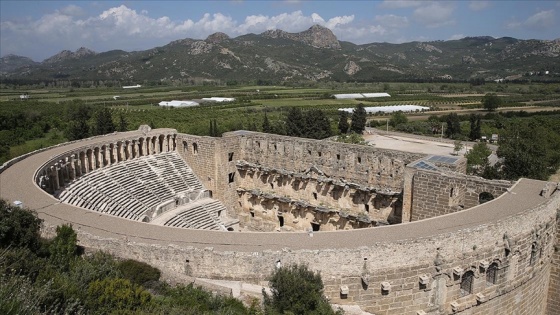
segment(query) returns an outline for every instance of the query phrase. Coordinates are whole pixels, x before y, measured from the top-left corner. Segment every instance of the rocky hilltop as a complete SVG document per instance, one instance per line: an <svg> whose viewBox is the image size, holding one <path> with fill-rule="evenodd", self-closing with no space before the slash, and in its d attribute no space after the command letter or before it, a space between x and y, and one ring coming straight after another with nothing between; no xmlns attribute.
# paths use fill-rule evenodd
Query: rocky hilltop
<svg viewBox="0 0 560 315"><path fill-rule="evenodd" d="M56 63L67 60L74 59L80 59L85 57L92 56L96 55L96 52L84 47L82 47L73 52L68 50L64 50L57 54L51 57L44 60L43 63L49 64L50 63Z"/></svg>
<svg viewBox="0 0 560 315"><path fill-rule="evenodd" d="M312 27L305 31L297 33L290 33L280 30L270 30L260 34L265 37L272 38L283 38L292 40L300 42L318 48L325 48L340 49L341 47L339 41L331 30L322 26L318 25L313 25Z"/></svg>
<svg viewBox="0 0 560 315"><path fill-rule="evenodd" d="M232 38L223 33L214 33L203 40L186 38L174 41L166 45L142 51L127 52L119 50L97 53L86 48L80 48L74 52L65 50L39 63L24 57L9 55L0 59L0 76L5 79L26 80L117 80L130 82L147 81L189 81L214 80L224 82L252 82L260 80L270 82L332 80L347 81L425 80L474 79L494 80L511 77L544 80L560 78L558 59L560 55L560 40L521 40L509 37L495 38L487 36L463 38L459 40L404 43L400 44L374 43L360 45L339 41L330 29L316 25L299 33L291 33L280 30L270 30L260 34L248 34Z"/></svg>

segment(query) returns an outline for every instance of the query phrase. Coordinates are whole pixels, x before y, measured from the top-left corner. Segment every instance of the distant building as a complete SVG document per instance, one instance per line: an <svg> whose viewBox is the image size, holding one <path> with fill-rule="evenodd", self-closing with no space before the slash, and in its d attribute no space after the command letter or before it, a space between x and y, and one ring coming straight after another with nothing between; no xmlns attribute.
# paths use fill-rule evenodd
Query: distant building
<svg viewBox="0 0 560 315"><path fill-rule="evenodd" d="M28 94L21 94L20 96L20 100L26 100L30 98L30 95Z"/></svg>
<svg viewBox="0 0 560 315"><path fill-rule="evenodd" d="M131 86L123 86L123 89L128 89L139 88L142 86L138 84L137 85Z"/></svg>
<svg viewBox="0 0 560 315"><path fill-rule="evenodd" d="M386 106L366 107L364 108L368 114L371 114L379 112L384 113L391 113L400 111L404 112L425 111L429 110L431 108L422 106L414 105L394 105L390 106ZM345 111L351 113L353 112L354 108L340 108L339 111Z"/></svg>
<svg viewBox="0 0 560 315"><path fill-rule="evenodd" d="M387 93L353 93L349 94L335 94L332 96L336 99L351 99L370 98L385 97L389 97L391 96Z"/></svg>
<svg viewBox="0 0 560 315"><path fill-rule="evenodd" d="M204 98L200 99L203 101L218 102L231 102L235 101L235 98L216 97L211 97L209 98Z"/></svg>
<svg viewBox="0 0 560 315"><path fill-rule="evenodd" d="M201 105L198 102L185 100L183 101L177 100L174 100L170 101L163 101L159 103L159 106L181 107L190 107L197 106Z"/></svg>

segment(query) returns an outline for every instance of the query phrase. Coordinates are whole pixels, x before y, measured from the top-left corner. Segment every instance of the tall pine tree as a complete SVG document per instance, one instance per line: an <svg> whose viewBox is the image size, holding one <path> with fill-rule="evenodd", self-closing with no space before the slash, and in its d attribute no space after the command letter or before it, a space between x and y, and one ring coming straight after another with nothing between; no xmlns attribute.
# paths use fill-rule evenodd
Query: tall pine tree
<svg viewBox="0 0 560 315"><path fill-rule="evenodd" d="M262 126L262 131L266 133L272 133L272 128L268 119L266 112L265 113L264 118Z"/></svg>
<svg viewBox="0 0 560 315"><path fill-rule="evenodd" d="M289 136L302 137L305 127L305 122L300 108L296 107L290 107L287 114L286 119L286 134Z"/></svg>
<svg viewBox="0 0 560 315"><path fill-rule="evenodd" d="M96 117L95 131L95 135L102 135L111 133L116 131L116 128L114 123L112 119L112 115L107 107L104 107L98 111Z"/></svg>
<svg viewBox="0 0 560 315"><path fill-rule="evenodd" d="M339 116L338 129L341 134L345 134L348 132L350 125L349 127L348 118L348 113L345 111L339 111Z"/></svg>
<svg viewBox="0 0 560 315"><path fill-rule="evenodd" d="M365 129L366 122L367 118L367 114L365 109L362 103L361 103L357 105L357 106L354 110L352 116L351 121L352 119L350 130L358 134L362 134L362 133Z"/></svg>

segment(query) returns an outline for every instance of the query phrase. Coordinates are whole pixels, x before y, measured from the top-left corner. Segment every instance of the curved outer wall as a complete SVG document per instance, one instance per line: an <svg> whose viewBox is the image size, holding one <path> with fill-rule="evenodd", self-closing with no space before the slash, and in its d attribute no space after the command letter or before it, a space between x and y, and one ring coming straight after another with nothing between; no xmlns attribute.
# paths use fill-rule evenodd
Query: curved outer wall
<svg viewBox="0 0 560 315"><path fill-rule="evenodd" d="M505 194L488 203L464 211L415 222L391 226L347 231L321 232L310 235L306 233L232 233L168 228L117 218L62 204L34 184L35 171L52 158L74 149L72 144L33 154L3 170L0 177L1 197L11 201L20 200L28 207L37 211L45 222L44 235L53 235L57 224L72 223L79 236L80 245L94 249L102 249L121 257L137 259L158 266L167 277L181 278L187 276L259 282L265 280L277 264L306 263L313 269L321 271L326 293L332 302L358 304L365 310L377 314L545 314L549 296L548 288L551 270L559 271L551 262L554 254L553 246L557 235L557 211L560 207L560 195L558 191L548 198L540 196L544 182L522 179ZM229 196L222 189L233 183L217 183L219 179L227 178L227 172L218 169L219 161L206 151L205 159L192 166L196 173L198 167L206 167L217 176L211 178L199 177L213 184L206 188L216 190L216 195ZM223 154L231 150L243 154L237 145L204 140L215 144L207 148ZM465 274L473 274L471 293L461 292L461 284ZM496 284L487 282L488 267L493 264L496 268ZM80 146L106 140L86 139ZM134 137L137 133L127 133L119 137ZM178 134L177 140L191 136ZM199 155L205 146L198 146ZM227 171L236 170L234 164Z"/></svg>

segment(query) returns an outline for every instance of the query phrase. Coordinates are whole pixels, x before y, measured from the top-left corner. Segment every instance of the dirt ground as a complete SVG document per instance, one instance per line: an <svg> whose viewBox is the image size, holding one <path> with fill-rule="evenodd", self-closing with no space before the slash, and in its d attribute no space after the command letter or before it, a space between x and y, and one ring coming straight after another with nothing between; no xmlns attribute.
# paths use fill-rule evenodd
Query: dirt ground
<svg viewBox="0 0 560 315"><path fill-rule="evenodd" d="M388 136L364 134L364 138L367 143L381 149L389 149L408 152L438 155L448 156L453 155L454 144L450 144L420 139L410 138L399 136ZM466 145L458 154L462 156L471 148Z"/></svg>

